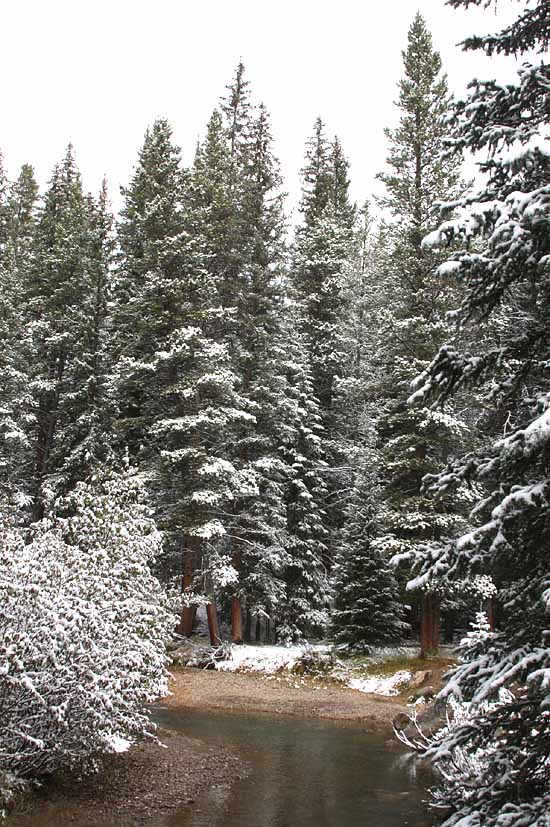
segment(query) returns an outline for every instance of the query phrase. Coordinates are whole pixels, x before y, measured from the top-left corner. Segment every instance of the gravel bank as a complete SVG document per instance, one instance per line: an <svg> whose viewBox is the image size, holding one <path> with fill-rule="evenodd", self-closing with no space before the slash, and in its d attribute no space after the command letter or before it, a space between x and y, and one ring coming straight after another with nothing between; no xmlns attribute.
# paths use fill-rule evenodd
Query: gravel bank
<svg viewBox="0 0 550 827"><path fill-rule="evenodd" d="M107 827L166 827L174 813L193 806L208 789L214 785L225 786L247 773L247 766L237 754L227 750L214 749L199 741L174 732L159 731L159 736L165 748L149 741L132 749L126 754L110 756L104 759L99 773L80 778L71 774L43 786L28 806L28 812L11 814L6 823L7 827Z"/></svg>
<svg viewBox="0 0 550 827"><path fill-rule="evenodd" d="M368 728L391 728L392 719L403 710L403 702L398 699L369 695L328 682L282 675L268 676L257 673L220 672L190 668L183 668L174 672L174 679L171 686L172 695L162 701L162 706L202 710L222 710L229 713L280 715L360 722L366 724Z"/></svg>

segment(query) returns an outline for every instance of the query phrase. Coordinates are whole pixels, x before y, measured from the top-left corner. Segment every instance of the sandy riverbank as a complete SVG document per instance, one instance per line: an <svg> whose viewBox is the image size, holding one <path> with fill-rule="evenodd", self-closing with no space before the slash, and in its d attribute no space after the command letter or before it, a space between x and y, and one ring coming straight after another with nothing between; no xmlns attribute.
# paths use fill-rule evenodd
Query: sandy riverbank
<svg viewBox="0 0 550 827"><path fill-rule="evenodd" d="M189 668L183 668L174 672L170 696L162 700L161 705L174 708L223 711L228 713L281 715L357 722L365 724L369 728L386 728L390 731L393 718L403 710L404 702L396 698L369 695L333 683L307 678L264 675L260 673L222 672Z"/></svg>

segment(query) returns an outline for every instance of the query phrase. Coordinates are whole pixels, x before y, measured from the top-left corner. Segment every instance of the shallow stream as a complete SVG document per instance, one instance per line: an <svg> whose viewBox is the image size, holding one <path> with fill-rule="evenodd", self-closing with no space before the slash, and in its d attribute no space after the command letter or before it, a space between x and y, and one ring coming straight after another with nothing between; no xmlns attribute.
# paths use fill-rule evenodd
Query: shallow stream
<svg viewBox="0 0 550 827"><path fill-rule="evenodd" d="M215 778L209 793L191 809L171 817L168 827L312 827L428 827L433 823L425 808L426 788L432 780L427 770L415 766L387 734L368 732L361 725L285 718L247 717L234 715L185 713L160 708L155 713L155 720L163 727L182 731L187 735L209 743L232 747L245 757L252 768L249 775L232 786L216 786Z"/></svg>

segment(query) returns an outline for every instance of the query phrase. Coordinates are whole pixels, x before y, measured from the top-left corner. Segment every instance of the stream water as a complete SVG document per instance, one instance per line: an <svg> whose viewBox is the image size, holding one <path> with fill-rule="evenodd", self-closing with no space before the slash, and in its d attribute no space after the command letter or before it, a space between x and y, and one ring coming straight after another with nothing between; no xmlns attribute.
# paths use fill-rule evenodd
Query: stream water
<svg viewBox="0 0 550 827"><path fill-rule="evenodd" d="M252 766L251 774L231 787L215 786L215 780L210 791L193 810L174 815L169 822L170 827L310 827L427 827L433 823L425 808L426 788L432 780L427 770L413 766L398 745L393 745L387 734L367 732L359 725L293 719L211 714L186 714L160 709L155 712L155 722L166 728L178 730L211 744L223 744L237 749Z"/></svg>

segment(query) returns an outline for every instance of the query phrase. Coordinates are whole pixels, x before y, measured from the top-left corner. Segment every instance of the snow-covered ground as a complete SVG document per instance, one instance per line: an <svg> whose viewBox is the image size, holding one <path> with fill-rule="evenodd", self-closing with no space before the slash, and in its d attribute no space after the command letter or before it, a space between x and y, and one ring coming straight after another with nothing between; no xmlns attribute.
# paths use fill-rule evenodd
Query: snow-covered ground
<svg viewBox="0 0 550 827"><path fill-rule="evenodd" d="M281 670L291 670L297 660L301 658L306 651L319 651L326 652L330 648L326 645L319 645L306 647L302 646L288 646L266 645L257 646L245 645L231 646L231 659L218 662L216 668L222 671L248 671L272 674Z"/></svg>
<svg viewBox="0 0 550 827"><path fill-rule="evenodd" d="M362 692L387 696L391 696L399 694L403 685L408 683L412 676L411 672L405 671L399 671L390 676L385 677L381 676L371 676L364 679L356 678L350 680L347 685L352 689L356 689Z"/></svg>
<svg viewBox="0 0 550 827"><path fill-rule="evenodd" d="M231 672L254 672L272 675L279 673L289 673L304 654L315 652L329 654L330 646L323 644L308 646L246 645L230 646L231 659L216 662L216 669ZM411 672L403 670L397 672L390 676L372 675L357 677L358 673L364 673L366 666L349 668L338 662L336 669L326 675L340 682L344 685L362 692L387 696L397 695L403 686L411 680ZM385 649L383 654L387 657L396 654L396 650Z"/></svg>

